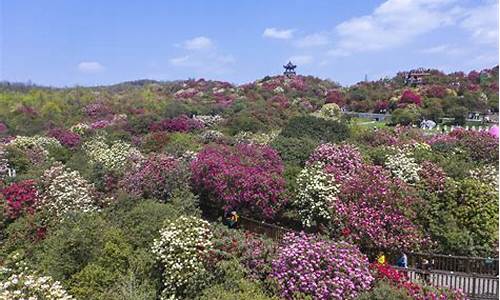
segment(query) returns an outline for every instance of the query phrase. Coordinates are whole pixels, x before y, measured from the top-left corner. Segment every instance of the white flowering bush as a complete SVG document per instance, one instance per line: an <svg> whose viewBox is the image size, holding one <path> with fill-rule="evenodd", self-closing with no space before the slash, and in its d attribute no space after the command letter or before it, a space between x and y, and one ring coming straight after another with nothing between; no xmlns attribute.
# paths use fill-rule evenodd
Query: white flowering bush
<svg viewBox="0 0 500 300"><path fill-rule="evenodd" d="M66 169L62 164L58 163L44 172L41 184L42 186L42 196L40 202L40 208L46 212L50 218L55 218L57 221L63 218L69 213L75 211L89 212L99 210L93 195L93 186L86 181L78 172Z"/></svg>
<svg viewBox="0 0 500 300"><path fill-rule="evenodd" d="M40 276L30 270L22 260L19 253L15 253L4 266L0 267L0 299L17 300L69 300L74 298L66 292L58 281L54 281L50 276Z"/></svg>
<svg viewBox="0 0 500 300"><path fill-rule="evenodd" d="M338 120L341 116L341 110L339 106L335 103L327 103L329 104L324 104L317 114L317 118L318 117L329 120Z"/></svg>
<svg viewBox="0 0 500 300"><path fill-rule="evenodd" d="M48 137L36 135L34 136L16 136L16 138L9 142L9 144L18 148L24 150L31 148L40 148L46 150L51 147L63 147L58 140L52 137Z"/></svg>
<svg viewBox="0 0 500 300"><path fill-rule="evenodd" d="M193 119L200 122L206 127L211 128L223 122L225 120L219 115L195 115L194 114Z"/></svg>
<svg viewBox="0 0 500 300"><path fill-rule="evenodd" d="M331 219L331 204L336 198L339 192L339 185L335 184L334 176L323 171L323 165L319 163L315 163L303 169L296 178L298 192L294 202L295 205L298 209L302 224L305 226L309 227L313 226L322 221L329 220Z"/></svg>
<svg viewBox="0 0 500 300"><path fill-rule="evenodd" d="M200 137L204 143L209 143L218 141L224 138L224 134L222 132L215 130L206 130L200 134Z"/></svg>
<svg viewBox="0 0 500 300"><path fill-rule="evenodd" d="M70 132L71 131L75 133L80 135L84 135L86 133L91 130L91 126L85 123L79 123L75 125L74 125L70 128Z"/></svg>
<svg viewBox="0 0 500 300"><path fill-rule="evenodd" d="M493 187L498 191L499 173L497 167L493 165L486 165L469 171L469 176L474 179L476 179L489 185Z"/></svg>
<svg viewBox="0 0 500 300"><path fill-rule="evenodd" d="M268 133L258 132L260 133L255 133L244 131L239 132L235 137L235 138L238 143L245 143L261 145L266 145L270 144L279 134L281 132L276 130Z"/></svg>
<svg viewBox="0 0 500 300"><path fill-rule="evenodd" d="M176 220L169 223L160 230L160 237L153 242L152 251L163 268L163 288L161 299L173 299L192 298L203 287L208 275L204 265L204 260L212 246L212 234L209 227L209 223L199 218L182 216Z"/></svg>
<svg viewBox="0 0 500 300"><path fill-rule="evenodd" d="M130 157L141 157L139 150L127 143L122 141L115 141L109 145L106 142L105 137L99 136L84 144L83 148L93 164L99 163L106 169L112 171L119 171L123 169Z"/></svg>
<svg viewBox="0 0 500 300"><path fill-rule="evenodd" d="M419 164L415 162L415 160L409 152L399 151L392 155L387 155L385 165L388 170L390 170L393 176L407 183L414 183L418 182L420 178L418 173L421 168Z"/></svg>

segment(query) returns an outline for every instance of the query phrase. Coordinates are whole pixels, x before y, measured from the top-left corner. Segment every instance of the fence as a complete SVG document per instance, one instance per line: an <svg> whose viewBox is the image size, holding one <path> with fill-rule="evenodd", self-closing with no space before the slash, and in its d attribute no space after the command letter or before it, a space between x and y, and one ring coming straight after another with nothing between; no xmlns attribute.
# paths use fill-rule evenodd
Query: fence
<svg viewBox="0 0 500 300"><path fill-rule="evenodd" d="M438 287L446 287L454 289L459 289L466 294L469 299L474 300L481 300L498 299L499 295L499 282L498 277L489 275L468 274L466 273L442 271L438 270L428 270L428 271L412 268L405 269L394 267L401 272L406 273L409 279L413 282L426 282Z"/></svg>
<svg viewBox="0 0 500 300"><path fill-rule="evenodd" d="M289 232L293 232L293 230L282 227L272 224L270 224L242 216L240 219L240 226L245 229L254 233L263 234L272 239L277 241L282 239L285 234Z"/></svg>

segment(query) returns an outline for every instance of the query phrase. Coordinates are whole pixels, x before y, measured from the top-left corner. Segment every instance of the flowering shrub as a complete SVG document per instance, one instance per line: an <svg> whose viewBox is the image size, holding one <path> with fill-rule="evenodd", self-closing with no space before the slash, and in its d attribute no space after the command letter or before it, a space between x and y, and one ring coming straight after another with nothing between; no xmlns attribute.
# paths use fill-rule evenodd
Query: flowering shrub
<svg viewBox="0 0 500 300"><path fill-rule="evenodd" d="M115 141L109 146L102 137L97 137L83 144L84 151L89 157L92 163L98 163L104 166L107 170L118 171L124 168L130 157L134 156L141 157L140 152L129 144L122 141Z"/></svg>
<svg viewBox="0 0 500 300"><path fill-rule="evenodd" d="M207 275L204 263L205 258L208 254L212 246L212 234L209 227L209 223L203 220L193 217L187 217L183 216L169 223L160 231L160 237L154 240L152 251L163 268L163 288L161 299L177 299L185 297L188 298L193 297L196 293L204 285Z"/></svg>
<svg viewBox="0 0 500 300"><path fill-rule="evenodd" d="M297 195L295 199L294 204L298 209L302 224L305 226L309 227L330 219L332 214L331 209L333 203L339 192L339 186L336 184L332 175L323 171L323 165L320 163L315 163L304 168L297 177Z"/></svg>
<svg viewBox="0 0 500 300"><path fill-rule="evenodd" d="M273 131L269 133L262 133L264 132L255 133L244 131L240 131L235 137L236 141L239 143L247 143L261 145L266 145L272 143L273 140L279 135L279 131Z"/></svg>
<svg viewBox="0 0 500 300"><path fill-rule="evenodd" d="M490 185L492 187L498 190L499 186L498 181L499 183L499 174L498 170L496 166L486 165L469 171L469 173L470 177L477 180Z"/></svg>
<svg viewBox="0 0 500 300"><path fill-rule="evenodd" d="M226 146L207 146L198 154L196 159L191 164L193 187L208 200L218 203L222 202L225 210L231 210L248 209L256 214L269 218L273 217L277 209L284 204L284 188L285 182L283 178L284 167L276 151L269 147L246 144L239 144L234 147Z"/></svg>
<svg viewBox="0 0 500 300"><path fill-rule="evenodd" d="M46 137L37 135L35 136L17 136L11 141L8 144L16 147L20 149L25 150L31 148L40 148L46 150L52 147L56 148L61 146L60 142L56 139L52 137Z"/></svg>
<svg viewBox="0 0 500 300"><path fill-rule="evenodd" d="M54 128L49 131L49 136L54 138L58 140L62 145L67 147L70 148L75 148L79 145L80 141L80 136L74 132L58 128Z"/></svg>
<svg viewBox="0 0 500 300"><path fill-rule="evenodd" d="M293 299L299 293L310 296L314 299L354 299L360 292L369 288L373 279L368 267L368 259L354 246L344 242L335 242L327 240L321 240L303 233L297 234L292 233L285 235L282 245L278 250L278 257L272 262L272 277L277 280L281 296L286 299Z"/></svg>
<svg viewBox="0 0 500 300"><path fill-rule="evenodd" d="M33 300L37 299L50 300L70 300L74 298L66 292L62 286L58 281L54 281L50 276L40 276L28 268L26 264L22 261L19 253L14 253L7 261L6 265L0 268L0 299L19 300Z"/></svg>
<svg viewBox="0 0 500 300"><path fill-rule="evenodd" d="M101 102L95 102L87 105L83 109L86 115L90 117L100 117L105 116L113 112L111 110L108 106Z"/></svg>
<svg viewBox="0 0 500 300"><path fill-rule="evenodd" d="M57 219L62 219L67 214L73 211L81 211L86 212L98 210L93 194L93 186L88 183L85 179L81 177L78 171L71 171L65 168L62 164L58 163L49 169L45 171L41 182L42 188L40 203L40 208L48 213L49 217L53 217Z"/></svg>
<svg viewBox="0 0 500 300"><path fill-rule="evenodd" d="M398 151L397 153L392 155L388 155L386 159L385 166L389 170L390 170L393 176L407 183L415 183L419 181L419 177L418 173L421 167L417 164L411 154L406 151Z"/></svg>
<svg viewBox="0 0 500 300"><path fill-rule="evenodd" d="M224 137L224 135L222 132L215 130L206 130L200 134L200 137L204 143L209 143L221 141Z"/></svg>
<svg viewBox="0 0 500 300"><path fill-rule="evenodd" d="M2 190L1 189L1 193L6 203L6 207L5 207L7 215L10 219L16 219L24 213L33 213L38 199L38 192L35 181L31 180L24 180L10 185Z"/></svg>
<svg viewBox="0 0 500 300"><path fill-rule="evenodd" d="M341 117L341 112L340 108L337 104L333 103L329 103L322 106L318 114L318 116L325 119L333 120L337 120Z"/></svg>
<svg viewBox="0 0 500 300"><path fill-rule="evenodd" d="M204 127L210 128L214 127L219 124L223 122L224 120L221 116L217 115L194 115L192 119L203 124Z"/></svg>
<svg viewBox="0 0 500 300"><path fill-rule="evenodd" d="M168 180L170 176L173 176L179 163L178 160L170 156L163 154L154 154L149 156L146 160L138 164L125 174L120 184L126 191L136 196L141 196L147 198L152 197L165 200L172 190Z"/></svg>
<svg viewBox="0 0 500 300"><path fill-rule="evenodd" d="M346 102L342 93L338 90L329 90L327 94L325 99L325 103L334 103L341 107L345 106Z"/></svg>
<svg viewBox="0 0 500 300"><path fill-rule="evenodd" d="M186 115L181 115L181 116L171 119L162 120L162 121L151 124L150 129L152 131L159 131L180 132L189 132L201 128L205 125L201 121L187 117Z"/></svg>
<svg viewBox="0 0 500 300"><path fill-rule="evenodd" d="M363 162L359 150L354 146L347 144L335 145L337 144L323 144L318 146L312 154L307 162L308 165L317 162L319 162L323 164L326 171L342 178L348 177L353 174L356 170L362 166Z"/></svg>
<svg viewBox="0 0 500 300"><path fill-rule="evenodd" d="M402 95L400 99L399 98L399 103L404 105L409 104L415 104L416 106L420 106L422 101L420 96L412 91L413 90L405 90Z"/></svg>
<svg viewBox="0 0 500 300"><path fill-rule="evenodd" d="M450 136L455 137L459 140L458 142L460 146L466 149L470 157L474 161L482 161L487 162L498 163L499 155L498 149L499 145L499 139L484 131L483 132L459 129L456 129L449 133Z"/></svg>
<svg viewBox="0 0 500 300"><path fill-rule="evenodd" d="M70 129L70 131L75 133L79 135L82 135L88 132L91 128L88 124L84 123L79 123L75 125L73 125Z"/></svg>
<svg viewBox="0 0 500 300"><path fill-rule="evenodd" d="M445 188L446 180L446 174L442 168L435 164L429 161L425 161L421 163L421 167L418 172L418 175L421 180L420 182L424 185L425 189L430 192L440 193L444 192Z"/></svg>
<svg viewBox="0 0 500 300"><path fill-rule="evenodd" d="M414 207L415 199L407 195L404 182L393 180L385 170L378 166L364 165L351 177L339 180L340 188L338 200L333 203L333 223L339 228L344 229L350 239L366 247L416 249L424 245L426 241L422 236L420 228L411 221L415 216Z"/></svg>

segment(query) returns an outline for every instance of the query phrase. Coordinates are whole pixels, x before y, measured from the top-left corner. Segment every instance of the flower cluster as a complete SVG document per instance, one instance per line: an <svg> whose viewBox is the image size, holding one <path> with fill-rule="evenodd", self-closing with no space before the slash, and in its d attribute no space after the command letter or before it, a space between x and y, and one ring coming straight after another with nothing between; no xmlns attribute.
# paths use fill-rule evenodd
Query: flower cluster
<svg viewBox="0 0 500 300"><path fill-rule="evenodd" d="M411 104L415 104L416 106L420 106L422 101L421 96L415 93L411 90L405 90L402 95L400 99L399 98L399 103L403 105Z"/></svg>
<svg viewBox="0 0 500 300"><path fill-rule="evenodd" d="M60 142L56 139L52 137L48 137L36 135L34 136L16 136L15 139L11 140L8 144L16 147L20 149L25 150L31 148L38 148L46 150L52 147L56 148L61 146Z"/></svg>
<svg viewBox="0 0 500 300"><path fill-rule="evenodd" d="M415 183L419 181L419 177L418 173L421 167L419 165L411 155L408 151L399 150L396 154L390 155L386 157L385 167L390 170L393 176L407 183Z"/></svg>
<svg viewBox="0 0 500 300"><path fill-rule="evenodd" d="M405 183L391 178L385 170L378 166L364 165L355 175L340 181L340 192L338 198L333 204L333 223L339 228L345 229L349 239L361 244L365 247L416 249L424 244L426 240L422 236L420 228L411 221L415 216L414 207L417 201L406 192Z"/></svg>
<svg viewBox="0 0 500 300"><path fill-rule="evenodd" d="M57 219L62 219L69 213L75 211L81 211L85 212L94 211L98 209L96 202L93 196L94 190L92 185L82 178L78 171L71 171L65 168L62 164L58 163L49 169L45 171L41 183L41 191L40 208L48 213L49 217Z"/></svg>
<svg viewBox="0 0 500 300"><path fill-rule="evenodd" d="M485 162L498 163L499 155L498 149L499 145L499 139L492 135L488 132L484 131L481 132L477 131L465 130L461 129L457 129L450 132L449 136L456 137L459 141L459 145L467 151L470 157L474 161L481 161Z"/></svg>
<svg viewBox="0 0 500 300"><path fill-rule="evenodd" d="M236 141L239 143L247 143L261 145L267 145L271 143L279 134L279 131L271 131L270 133L258 132L260 133L255 133L244 131L240 131L235 137Z"/></svg>
<svg viewBox="0 0 500 300"><path fill-rule="evenodd" d="M341 117L341 112L340 108L337 104L333 103L329 103L324 105L323 105L318 113L318 117L329 120L337 120Z"/></svg>
<svg viewBox="0 0 500 300"><path fill-rule="evenodd" d="M169 223L160 230L160 237L154 240L152 251L162 266L163 270L163 289L161 299L176 299L190 296L190 292L194 291L203 286L204 280L207 275L204 263L205 258L208 254L212 246L212 235L208 222L194 217L187 217L183 216Z"/></svg>
<svg viewBox="0 0 500 300"><path fill-rule="evenodd" d="M207 146L198 154L196 159L191 164L193 187L202 195L202 199L206 199L218 203L222 202L224 209L229 210L247 209L258 215L270 218L275 214L276 210L284 204L284 190L285 182L283 178L284 166L277 152L270 147L247 144L239 144L234 147L226 146Z"/></svg>
<svg viewBox="0 0 500 300"><path fill-rule="evenodd" d="M204 143L210 143L220 141L224 138L224 134L222 132L215 130L206 130L200 134L200 137Z"/></svg>
<svg viewBox="0 0 500 300"><path fill-rule="evenodd" d="M343 107L346 103L346 101L341 91L339 90L332 90L328 91L325 99L325 103L334 103L338 105L339 107Z"/></svg>
<svg viewBox="0 0 500 300"><path fill-rule="evenodd" d="M190 118L185 115L181 115L181 116L171 119L162 120L162 121L151 124L149 129L152 131L159 131L180 132L189 132L198 129L203 128L204 124L200 120Z"/></svg>
<svg viewBox="0 0 500 300"><path fill-rule="evenodd" d="M91 128L88 124L84 123L79 123L75 125L73 125L70 129L70 131L79 135L83 135L89 131L91 130Z"/></svg>
<svg viewBox="0 0 500 300"><path fill-rule="evenodd" d="M140 152L129 144L122 141L115 141L108 145L103 137L97 137L87 142L83 146L83 148L93 164L99 163L108 170L113 171L118 171L123 169L130 157L135 156L141 157Z"/></svg>
<svg viewBox="0 0 500 300"><path fill-rule="evenodd" d="M307 162L308 165L318 162L323 164L326 172L334 174L340 178L345 178L351 176L358 169L362 166L363 162L361 155L358 149L354 146L347 144L338 145L334 144L327 144L329 143L318 146L312 154Z"/></svg>
<svg viewBox="0 0 500 300"><path fill-rule="evenodd" d="M38 192L35 181L31 180L24 180L10 185L2 190L1 189L1 193L6 203L6 207L5 207L7 216L11 219L16 219L24 213L33 213L38 199Z"/></svg>
<svg viewBox="0 0 500 300"><path fill-rule="evenodd" d="M50 130L48 135L58 140L62 145L71 149L76 148L80 143L80 135L68 130L57 128L55 128Z"/></svg>
<svg viewBox="0 0 500 300"><path fill-rule="evenodd" d="M38 299L51 300L70 300L74 298L66 292L62 286L58 281L54 281L50 276L40 276L30 270L22 260L19 254L15 253L5 266L0 267L0 299L19 300L34 300Z"/></svg>
<svg viewBox="0 0 500 300"><path fill-rule="evenodd" d="M112 113L111 109L105 104L101 102L96 102L86 105L83 109L86 115L90 117L101 117L109 114Z"/></svg>
<svg viewBox="0 0 500 300"><path fill-rule="evenodd" d="M427 161L423 161L420 170L418 171L418 175L420 179L420 183L423 184L424 188L429 192L442 193L445 191L446 178L446 174L443 169L434 163Z"/></svg>
<svg viewBox="0 0 500 300"><path fill-rule="evenodd" d="M333 203L339 192L339 186L336 184L332 175L323 171L323 165L320 163L315 163L304 168L298 175L296 180L298 193L295 199L294 204L298 209L302 224L307 227L313 226L330 219L332 214L331 209Z"/></svg>
<svg viewBox="0 0 500 300"><path fill-rule="evenodd" d="M134 166L131 170L126 173L120 183L121 186L128 192L137 196L148 197L152 197L165 200L171 192L171 188L168 181L169 177L173 175L178 167L179 161L173 157L163 154L153 154L142 162Z"/></svg>
<svg viewBox="0 0 500 300"><path fill-rule="evenodd" d="M193 118L193 120L197 121L203 124L205 126L203 127L211 128L216 126L223 122L225 120L219 115L194 115Z"/></svg>
<svg viewBox="0 0 500 300"><path fill-rule="evenodd" d="M303 233L297 234L292 233L285 236L282 245L278 250L278 258L272 262L272 277L277 280L281 296L286 299L294 299L300 293L319 300L336 299L340 300L356 298L359 293L369 288L373 279L369 269L368 259L354 246L344 242L335 242L327 240L321 240Z"/></svg>
<svg viewBox="0 0 500 300"><path fill-rule="evenodd" d="M499 183L499 174L498 170L496 166L486 165L469 171L469 173L470 177L477 180L485 183L488 184L498 190L499 186L498 181Z"/></svg>

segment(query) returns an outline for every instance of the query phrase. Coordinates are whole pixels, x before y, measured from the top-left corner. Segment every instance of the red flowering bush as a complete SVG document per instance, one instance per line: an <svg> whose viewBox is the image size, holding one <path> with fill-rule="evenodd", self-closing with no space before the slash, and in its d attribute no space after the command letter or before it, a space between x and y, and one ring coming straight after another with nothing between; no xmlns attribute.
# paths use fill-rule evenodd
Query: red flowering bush
<svg viewBox="0 0 500 300"><path fill-rule="evenodd" d="M325 103L334 103L338 105L340 107L342 107L346 105L346 102L342 93L338 90L329 90L327 94L325 99Z"/></svg>
<svg viewBox="0 0 500 300"><path fill-rule="evenodd" d="M325 171L329 173L333 173L339 176L344 177L354 173L357 169L361 167L363 163L361 155L358 149L354 146L347 144L338 145L334 144L323 144L318 146L312 154L306 164L311 165L317 162L321 163L324 167Z"/></svg>
<svg viewBox="0 0 500 300"><path fill-rule="evenodd" d="M50 130L48 135L57 139L62 145L67 147L71 149L76 148L80 143L81 138L78 134L68 130L57 128L55 128Z"/></svg>
<svg viewBox="0 0 500 300"><path fill-rule="evenodd" d="M165 200L172 191L169 181L170 177L173 177L179 164L178 160L170 156L163 154L155 154L150 156L144 161L138 164L125 174L119 185L123 187L123 189L132 194L139 197L153 197L159 199Z"/></svg>
<svg viewBox="0 0 500 300"><path fill-rule="evenodd" d="M447 92L446 87L438 85L434 85L427 87L425 90L425 94L427 97L436 98L444 98L447 94Z"/></svg>
<svg viewBox="0 0 500 300"><path fill-rule="evenodd" d="M420 178L420 182L424 187L427 191L432 192L440 193L444 192L446 181L446 174L443 169L434 163L429 161L425 161L421 163L421 167L418 172L419 178Z"/></svg>
<svg viewBox="0 0 500 300"><path fill-rule="evenodd" d="M180 116L175 118L163 120L155 123L151 124L149 129L152 131L159 131L180 132L189 132L203 127L203 123L197 120L190 118L185 115Z"/></svg>
<svg viewBox="0 0 500 300"><path fill-rule="evenodd" d="M386 113L389 108L389 102L384 100L380 100L375 103L374 112L379 113Z"/></svg>
<svg viewBox="0 0 500 300"><path fill-rule="evenodd" d="M37 204L38 196L38 192L35 181L31 180L24 180L10 185L2 190L1 191L6 204L5 209L6 209L6 213L10 219L15 219L25 213L29 213L32 214L35 210L35 205Z"/></svg>
<svg viewBox="0 0 500 300"><path fill-rule="evenodd" d="M298 234L290 233L285 236L282 245L278 250L278 255L272 264L272 272L271 276L277 280L281 296L286 299L295 299L299 294L310 296L314 299L322 300L333 299L355 299L359 293L369 288L373 280L370 270L367 257L361 253L357 247L345 242L336 242L329 240L324 240L302 233Z"/></svg>
<svg viewBox="0 0 500 300"><path fill-rule="evenodd" d="M411 90L405 90L400 98L399 103L402 104L406 105L407 104L414 104L418 106L420 106L422 101L420 95L419 95L415 93Z"/></svg>
<svg viewBox="0 0 500 300"><path fill-rule="evenodd" d="M193 186L206 200L222 204L225 210L250 210L257 216L263 216L267 218L272 218L276 212L285 202L284 193L285 182L283 178L284 166L277 152L270 147L247 144L239 144L235 147L225 146L207 146L199 153L191 165Z"/></svg>

